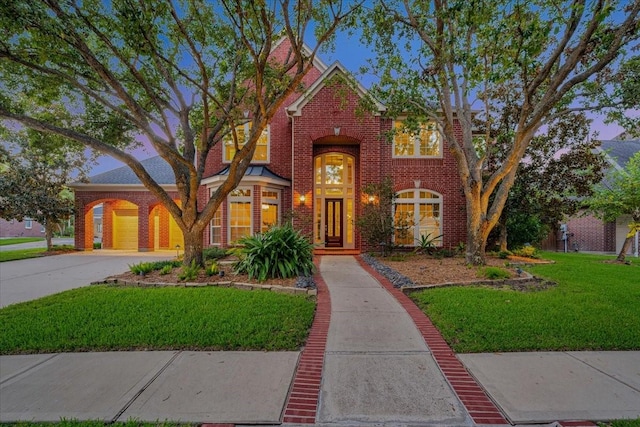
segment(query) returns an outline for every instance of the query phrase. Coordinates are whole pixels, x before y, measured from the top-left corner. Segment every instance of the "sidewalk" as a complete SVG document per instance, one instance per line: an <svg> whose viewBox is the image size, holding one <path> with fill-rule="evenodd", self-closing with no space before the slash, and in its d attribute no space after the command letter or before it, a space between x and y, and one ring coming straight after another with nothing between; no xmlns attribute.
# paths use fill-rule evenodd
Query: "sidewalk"
<svg viewBox="0 0 640 427"><path fill-rule="evenodd" d="M318 295L320 315L312 328L313 342L301 352L127 352L0 356L0 421L27 420L57 421L61 418L94 419L109 421L135 419L151 421L166 420L201 423L262 424L281 424L286 414L313 414L310 419L323 426L379 425L394 426L470 426L476 424L498 424L479 421L489 406L473 402L489 402L483 388L512 424L537 424L568 420L604 420L640 417L640 352L575 352L454 355L428 321L399 291L380 286L375 274L362 267L354 257L323 256L320 267L323 280ZM290 390L307 392L296 394L297 410L292 408Z"/></svg>

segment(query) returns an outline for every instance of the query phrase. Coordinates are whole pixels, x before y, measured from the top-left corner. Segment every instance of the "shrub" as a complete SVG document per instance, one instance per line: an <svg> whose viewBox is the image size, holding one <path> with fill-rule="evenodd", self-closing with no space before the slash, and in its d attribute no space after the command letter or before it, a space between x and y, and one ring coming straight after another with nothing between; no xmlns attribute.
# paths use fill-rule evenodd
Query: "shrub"
<svg viewBox="0 0 640 427"><path fill-rule="evenodd" d="M215 260L220 259L226 257L228 253L226 249L218 247L208 247L203 250L203 257L205 261L208 260Z"/></svg>
<svg viewBox="0 0 640 427"><path fill-rule="evenodd" d="M199 269L200 271L200 266L196 264L195 260L193 260L190 266L183 266L181 271L178 276L179 281L183 281L194 280L198 275Z"/></svg>
<svg viewBox="0 0 640 427"><path fill-rule="evenodd" d="M308 276L312 274L315 267L313 263L313 247L308 239L290 225L275 226L263 233L241 238L237 242L240 247L233 249L233 253L240 259L234 265L235 273L247 273L249 278L263 281L269 278L291 278L299 275Z"/></svg>
<svg viewBox="0 0 640 427"><path fill-rule="evenodd" d="M505 279L510 277L509 273L503 269L499 267L493 267L489 266L491 267L486 267L481 270L480 273L483 277L490 280Z"/></svg>
<svg viewBox="0 0 640 427"><path fill-rule="evenodd" d="M512 255L512 252L508 251L501 251L497 254L500 259L507 259L508 257L508 256Z"/></svg>
<svg viewBox="0 0 640 427"><path fill-rule="evenodd" d="M538 258L539 256L535 247L530 245L514 250L513 253L514 255L523 257L532 258Z"/></svg>
<svg viewBox="0 0 640 427"><path fill-rule="evenodd" d="M149 273L154 270L154 263L148 262L140 262L140 263L129 265L129 268L132 273L139 275L145 275Z"/></svg>
<svg viewBox="0 0 640 427"><path fill-rule="evenodd" d="M211 276L219 274L220 270L217 261L214 260L206 269L206 274L209 276Z"/></svg>
<svg viewBox="0 0 640 427"><path fill-rule="evenodd" d="M101 249L102 245L102 243L100 242L94 242L93 245L93 249Z"/></svg>
<svg viewBox="0 0 640 427"><path fill-rule="evenodd" d="M153 266L153 270L162 270L166 267L168 266L172 268L178 267L182 265L182 263L178 260L165 260L163 261L156 261L151 263Z"/></svg>
<svg viewBox="0 0 640 427"><path fill-rule="evenodd" d="M431 254L436 248L435 242L443 236L442 234L437 236L431 237L431 232L426 235L420 235L420 239L416 239L417 245L415 252L427 253Z"/></svg>
<svg viewBox="0 0 640 427"><path fill-rule="evenodd" d="M170 265L166 265L160 269L159 274L162 275L166 275L171 273L173 269L174 268Z"/></svg>

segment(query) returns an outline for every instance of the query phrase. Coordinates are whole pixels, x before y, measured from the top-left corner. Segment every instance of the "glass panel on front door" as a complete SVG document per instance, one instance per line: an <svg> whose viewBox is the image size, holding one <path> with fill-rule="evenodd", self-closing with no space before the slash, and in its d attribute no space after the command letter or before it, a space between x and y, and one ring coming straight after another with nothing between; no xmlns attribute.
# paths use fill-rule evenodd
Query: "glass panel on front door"
<svg viewBox="0 0 640 427"><path fill-rule="evenodd" d="M326 203L325 210L326 214L325 235L325 243L326 247L342 247L343 243L342 238L342 199L326 199Z"/></svg>

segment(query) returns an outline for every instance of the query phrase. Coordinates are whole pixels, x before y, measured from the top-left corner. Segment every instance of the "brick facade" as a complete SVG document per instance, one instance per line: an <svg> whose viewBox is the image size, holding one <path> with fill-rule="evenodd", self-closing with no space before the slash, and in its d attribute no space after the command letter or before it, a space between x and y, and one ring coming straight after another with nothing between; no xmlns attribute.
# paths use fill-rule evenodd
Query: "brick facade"
<svg viewBox="0 0 640 427"><path fill-rule="evenodd" d="M0 237L45 237L44 229L42 225L34 220L30 221L25 220L21 221L14 220L8 221L4 219L0 219Z"/></svg>
<svg viewBox="0 0 640 427"><path fill-rule="evenodd" d="M314 205L314 158L329 153L340 153L353 157L355 170L352 196L354 223L362 208L361 189L368 184L381 182L387 175L393 180L396 192L418 188L438 193L442 196L442 210L441 217L444 248L450 248L466 240L466 221L465 202L454 158L444 146L441 158L417 159L404 159L392 158L392 146L383 135L390 130L393 123L391 119L384 117L383 108L370 112L359 112L359 102L364 90L355 84L346 82L344 69L338 64L329 67L319 64L305 76L306 93L294 93L283 104L270 123L269 164L260 164L279 177L275 187L257 177L246 176L240 186L251 189L253 233L260 232L261 225L262 190L274 188L280 192L280 219L292 216L295 227L311 235L313 231ZM143 251L166 247L169 232L166 228L168 213L148 191L84 191L79 185L76 189L77 220L76 225L76 248L88 250L92 249L92 207L99 203L104 203L103 226L103 248L113 247L112 211L124 200L138 208L138 250ZM198 197L200 206L204 205L211 191L217 187L216 177L227 165L223 160L223 148L220 144L211 150L205 165L205 183L200 189ZM222 216L221 242L224 247L229 243L229 203L223 201L219 210ZM355 251L378 249L367 247L355 226L352 246ZM272 55L278 57L286 54L286 46L278 46ZM203 237L205 247L210 245L211 231L208 226ZM160 217L160 230L156 230L155 215ZM154 242L154 236L159 236L159 242Z"/></svg>

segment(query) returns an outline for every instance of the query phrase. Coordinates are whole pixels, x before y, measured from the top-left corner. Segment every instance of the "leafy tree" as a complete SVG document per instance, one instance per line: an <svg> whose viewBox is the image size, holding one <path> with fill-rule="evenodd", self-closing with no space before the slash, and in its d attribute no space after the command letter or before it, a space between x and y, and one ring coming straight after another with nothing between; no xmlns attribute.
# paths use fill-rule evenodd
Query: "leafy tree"
<svg viewBox="0 0 640 427"><path fill-rule="evenodd" d="M586 203L589 208L596 216L604 221L614 221L622 215L628 215L632 218L628 225L629 230L622 248L618 255L617 260L622 262L632 243L635 234L640 231L640 151L631 157L624 170L612 169L605 180L595 188L595 193Z"/></svg>
<svg viewBox="0 0 640 427"><path fill-rule="evenodd" d="M1 0L0 8L0 118L43 132L63 136L119 160L131 168L144 185L168 210L182 231L185 243L184 265L202 264L203 231L228 193L236 187L247 169L262 131L289 95L301 89L303 78L311 68L318 49L330 42L337 28L348 21L351 13L358 5L339 0L324 0L317 2L283 0L264 2L248 0L151 0L147 1L57 0ZM227 178L214 192L205 204L197 202L208 153L229 134L237 148ZM127 149L136 138L144 138L172 168L181 203L176 203ZM47 120L37 115L39 109L50 104L65 110L75 119L68 127L54 119ZM277 41L284 37L292 47L281 61L273 61L270 55ZM238 124L251 120L251 130L243 147L235 131ZM303 42L311 26L317 45L313 51L307 51Z"/></svg>
<svg viewBox="0 0 640 427"><path fill-rule="evenodd" d="M390 107L389 112L394 115L407 114L436 121L440 126L446 142L456 160L466 201L468 235L466 249L467 263L484 264L487 238L499 220L509 192L515 181L517 169L535 135L557 118L574 111L607 107L624 107L622 98L610 98L602 105L603 89L609 85L613 71L623 58L624 50L638 40L638 19L640 1L568 0L564 1L530 0L408 2L397 0L378 0L364 30L366 40L372 43L378 55L370 66L379 76L381 82L370 92ZM494 144L508 147L499 166L486 176ZM511 113L516 119L509 129L500 129L500 116L507 109L513 109ZM476 132L478 126L484 133L480 137Z"/></svg>
<svg viewBox="0 0 640 427"><path fill-rule="evenodd" d="M394 245L394 237L404 238L408 235L409 229L413 225L409 218L404 215L399 216L394 214L394 204L396 195L391 178L385 177L382 182L368 184L361 191L369 198L364 205L361 213L355 223L359 228L364 238L370 247L377 247L381 245L383 256L393 251Z"/></svg>
<svg viewBox="0 0 640 427"><path fill-rule="evenodd" d="M511 247L540 241L566 216L574 215L580 207L582 200L592 194L593 186L602 180L605 163L604 156L594 150L600 143L589 138L589 121L583 113L561 116L551 124L548 131L533 138L519 167L514 184L510 191L500 219L496 228L499 235L498 242L502 251L507 251L507 245ZM503 151L498 150L497 157Z"/></svg>
<svg viewBox="0 0 640 427"><path fill-rule="evenodd" d="M31 218L44 225L48 251L52 249L52 237L54 232L64 220L68 219L74 212L73 193L65 186L71 181L81 178L86 173L89 163L85 157L81 148L55 135L46 135L28 129L18 133L4 134L4 138L11 138L11 141L0 148L0 163L2 167L0 178L0 217L9 220L15 219L21 221L25 218Z"/></svg>

